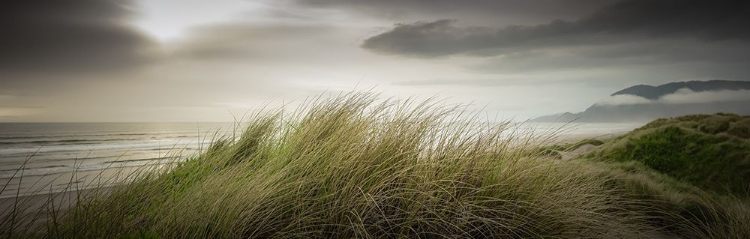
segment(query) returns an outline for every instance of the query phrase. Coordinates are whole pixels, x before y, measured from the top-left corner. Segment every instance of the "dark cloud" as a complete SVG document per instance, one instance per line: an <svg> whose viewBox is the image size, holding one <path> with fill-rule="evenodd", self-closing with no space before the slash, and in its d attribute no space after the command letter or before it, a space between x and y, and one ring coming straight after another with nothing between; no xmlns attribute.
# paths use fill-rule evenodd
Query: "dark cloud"
<svg viewBox="0 0 750 239"><path fill-rule="evenodd" d="M597 9L602 6L613 2L613 0L525 0L521 1L517 0L379 0L375 1L361 0L294 0L307 6L324 7L332 7L352 9L362 13L383 17L401 19L413 17L429 17L440 16L450 18L460 18L465 21L469 21L473 19L481 19L485 20L492 19L501 21L494 23L503 25L507 23L532 22L547 21L551 19L569 19L583 15Z"/></svg>
<svg viewBox="0 0 750 239"><path fill-rule="evenodd" d="M652 37L661 37L676 36L693 37L706 40L716 40L739 39L747 40L750 36L750 31L747 30L747 24L750 20L750 2L730 0L716 0L712 1L698 0L625 0L598 11L575 22L582 32L594 32L636 34L642 34Z"/></svg>
<svg viewBox="0 0 750 239"><path fill-rule="evenodd" d="M418 57L436 57L456 54L475 55L498 55L527 50L552 47L586 46L658 39L687 38L710 42L731 40L745 42L750 39L750 32L745 24L750 21L750 2L721 0L717 1L677 0L624 0L606 7L573 21L558 20L538 25L520 25L495 28L458 26L454 20L441 20L430 22L418 22L410 24L398 24L391 30L365 40L361 47L377 52Z"/></svg>
<svg viewBox="0 0 750 239"><path fill-rule="evenodd" d="M89 73L112 73L147 64L154 56L157 44L130 26L126 22L133 14L131 1L97 0L32 0L6 2L0 10L0 53L0 74L5 84L9 84L13 80L23 81L55 78L62 79L61 74L79 75Z"/></svg>
<svg viewBox="0 0 750 239"><path fill-rule="evenodd" d="M544 25L530 27L514 26L497 29L486 27L461 27L455 26L455 20L444 19L432 22L419 22L411 24L397 24L395 28L390 31L377 35L365 40L361 47L380 53L403 55L417 57L437 57L457 54L480 55L488 56L506 54L521 51L521 48L525 49L551 45L578 45L593 44L592 39L569 34L573 30L570 22L558 21Z"/></svg>

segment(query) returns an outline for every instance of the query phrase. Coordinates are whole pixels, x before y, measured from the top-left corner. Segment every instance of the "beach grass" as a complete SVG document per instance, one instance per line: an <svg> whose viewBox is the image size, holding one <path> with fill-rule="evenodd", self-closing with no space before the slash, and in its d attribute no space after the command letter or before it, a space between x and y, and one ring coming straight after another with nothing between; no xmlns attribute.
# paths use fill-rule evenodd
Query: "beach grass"
<svg viewBox="0 0 750 239"><path fill-rule="evenodd" d="M165 169L140 171L130 175L128 183L107 188L106 192L89 193L79 198L76 204L65 210L56 209L47 203L42 214L22 214L26 217L39 216L44 223L38 229L19 227L18 213L8 213L0 223L0 234L10 237L94 238L750 238L750 205L742 198L712 194L636 163L587 160L558 161L538 149L551 141L550 137L517 130L508 123L482 123L477 114L467 113L465 106L446 106L439 101L384 100L371 93L351 93L332 97L322 97L311 100L291 113L282 109L259 111L247 118L245 130L237 137L218 138L199 155Z"/></svg>

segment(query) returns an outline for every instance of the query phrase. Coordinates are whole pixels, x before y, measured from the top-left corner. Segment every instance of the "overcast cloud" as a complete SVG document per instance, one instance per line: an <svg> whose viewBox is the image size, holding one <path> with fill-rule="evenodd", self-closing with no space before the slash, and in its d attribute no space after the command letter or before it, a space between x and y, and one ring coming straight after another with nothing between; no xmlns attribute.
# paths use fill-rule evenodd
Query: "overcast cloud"
<svg viewBox="0 0 750 239"><path fill-rule="evenodd" d="M8 3L0 11L0 121L224 121L267 103L284 104L324 92L372 89L387 96L402 97L416 96L448 98L452 102L478 104L491 114L520 119L558 112L583 110L599 99L625 87L637 84L656 85L674 81L719 79L746 80L750 70L750 32L744 24L750 21L750 4L743 1L647 0L390 0L368 1L327 0L216 0L209 4L201 0L118 1L102 0L37 0ZM663 100L679 102L722 98L718 95L676 94ZM639 100L638 99L607 99L615 104Z"/></svg>
<svg viewBox="0 0 750 239"><path fill-rule="evenodd" d="M37 0L33 1L16 1L4 4L0 11L0 31L4 34L0 39L0 74L63 74L118 71L127 70L150 63L155 55L158 45L145 34L126 24L133 14L134 4L130 1L72 0Z"/></svg>
<svg viewBox="0 0 750 239"><path fill-rule="evenodd" d="M666 0L662 1L642 0L624 0L572 21L564 20L557 20L537 25L518 25L498 27L484 27L456 26L457 20L450 19L402 24L398 24L391 30L364 40L362 47L376 52L421 57L437 57L458 54L481 55L499 55L512 52L551 47L609 44L667 38L694 38L709 42L734 40L747 41L750 36L750 31L746 30L746 23L750 21L750 3L743 1Z"/></svg>

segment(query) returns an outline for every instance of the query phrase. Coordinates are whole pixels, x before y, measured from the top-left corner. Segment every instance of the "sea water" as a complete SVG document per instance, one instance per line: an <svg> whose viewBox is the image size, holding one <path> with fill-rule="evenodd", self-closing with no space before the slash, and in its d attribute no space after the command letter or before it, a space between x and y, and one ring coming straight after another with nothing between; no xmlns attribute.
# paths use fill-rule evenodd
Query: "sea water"
<svg viewBox="0 0 750 239"><path fill-rule="evenodd" d="M97 176L93 173L108 169L121 169L179 162L197 154L209 145L213 138L229 134L235 130L235 125L230 123L0 123L0 187L4 189L0 194L0 198L18 194L39 193L59 191L69 187L71 182L83 184L87 180Z"/></svg>

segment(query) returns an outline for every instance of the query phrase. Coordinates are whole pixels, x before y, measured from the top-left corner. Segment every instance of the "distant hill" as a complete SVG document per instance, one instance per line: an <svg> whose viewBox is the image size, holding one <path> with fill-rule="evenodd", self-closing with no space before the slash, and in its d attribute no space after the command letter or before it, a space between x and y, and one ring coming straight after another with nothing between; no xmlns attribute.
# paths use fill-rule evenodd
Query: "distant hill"
<svg viewBox="0 0 750 239"><path fill-rule="evenodd" d="M539 117L531 120L533 122L567 122L571 121L582 122L645 122L662 117L672 117L690 114L732 113L742 115L750 115L750 81L742 81L709 80L711 81L697 81L675 82L657 86L643 85L632 86L616 92L601 101L594 104L582 112L574 113L569 112Z"/></svg>

